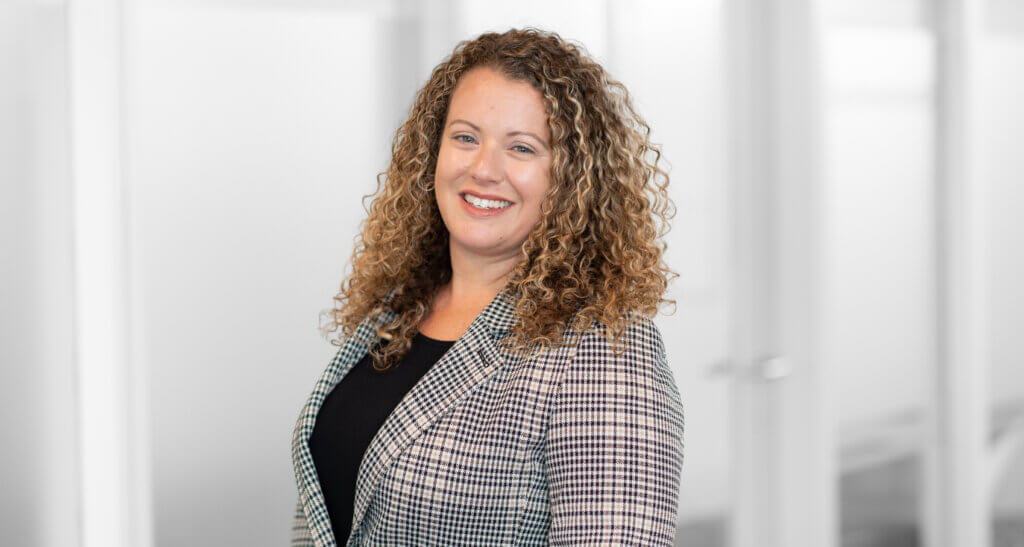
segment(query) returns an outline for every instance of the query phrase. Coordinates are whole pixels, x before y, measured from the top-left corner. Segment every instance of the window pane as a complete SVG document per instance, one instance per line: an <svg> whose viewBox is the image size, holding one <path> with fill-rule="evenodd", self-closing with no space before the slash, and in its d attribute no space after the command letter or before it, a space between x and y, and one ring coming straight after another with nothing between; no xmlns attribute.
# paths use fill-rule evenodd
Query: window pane
<svg viewBox="0 0 1024 547"><path fill-rule="evenodd" d="M930 312L933 285L932 234L933 58L931 36L920 24L920 7L914 2L898 2L902 8L884 13L876 3L859 4L833 1L824 48L826 142L824 299L824 354L837 381L837 445L841 546L846 547L913 547L922 544L918 521L924 412L931 367L933 321Z"/></svg>

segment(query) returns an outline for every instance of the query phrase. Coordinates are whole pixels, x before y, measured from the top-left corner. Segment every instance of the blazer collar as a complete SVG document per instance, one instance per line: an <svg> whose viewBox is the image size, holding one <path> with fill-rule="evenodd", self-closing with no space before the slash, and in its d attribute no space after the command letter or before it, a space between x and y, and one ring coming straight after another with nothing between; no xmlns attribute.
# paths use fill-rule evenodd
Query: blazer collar
<svg viewBox="0 0 1024 547"><path fill-rule="evenodd" d="M385 421L364 453L358 472L350 545L359 527L378 484L390 466L411 443L463 397L497 370L504 361L503 352L497 343L508 334L516 319L514 298L506 289L499 293L484 309L455 343L427 372L403 398ZM326 396L351 368L363 358L377 339L376 328L398 316L386 310L380 317L364 319L353 335L345 340L335 357L318 380L296 424L292 442L292 456L301 502L316 547L336 546L328 514L308 444L320 408ZM382 301L389 302L395 293L393 289Z"/></svg>

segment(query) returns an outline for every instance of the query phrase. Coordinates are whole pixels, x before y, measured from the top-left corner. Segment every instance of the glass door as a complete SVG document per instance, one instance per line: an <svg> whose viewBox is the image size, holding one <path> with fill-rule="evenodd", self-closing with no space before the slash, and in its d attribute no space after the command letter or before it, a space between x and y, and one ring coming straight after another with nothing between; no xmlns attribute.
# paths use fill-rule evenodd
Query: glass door
<svg viewBox="0 0 1024 547"><path fill-rule="evenodd" d="M825 4L823 57L824 81L824 154L822 336L823 360L832 371L835 388L833 424L836 434L833 446L838 487L839 537L842 547L912 547L925 544L922 531L924 462L928 440L930 387L934 371L934 307L935 294L934 217L935 75L934 40L920 2L897 2L887 10L873 2L830 1Z"/></svg>

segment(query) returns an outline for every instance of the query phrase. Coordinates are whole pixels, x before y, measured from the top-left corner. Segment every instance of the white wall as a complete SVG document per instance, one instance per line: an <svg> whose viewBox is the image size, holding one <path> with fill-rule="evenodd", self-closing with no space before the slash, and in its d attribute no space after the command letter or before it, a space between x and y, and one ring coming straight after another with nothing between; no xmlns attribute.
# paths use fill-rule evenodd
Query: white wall
<svg viewBox="0 0 1024 547"><path fill-rule="evenodd" d="M63 547L77 545L78 492L75 415L75 379L72 357L71 230L66 113L67 91L64 10L59 3L0 3L0 402L0 545Z"/></svg>
<svg viewBox="0 0 1024 547"><path fill-rule="evenodd" d="M362 212L359 197L372 191L394 128L380 121L382 82L375 77L389 60L379 56L379 45L390 37L372 12L305 6L204 4L155 1L137 4L130 14L126 47L128 179L131 185L131 261L140 365L148 368L150 390L155 545L281 545L286 542L297 496L290 457L292 426L314 382L336 349L317 336L317 312L332 305Z"/></svg>

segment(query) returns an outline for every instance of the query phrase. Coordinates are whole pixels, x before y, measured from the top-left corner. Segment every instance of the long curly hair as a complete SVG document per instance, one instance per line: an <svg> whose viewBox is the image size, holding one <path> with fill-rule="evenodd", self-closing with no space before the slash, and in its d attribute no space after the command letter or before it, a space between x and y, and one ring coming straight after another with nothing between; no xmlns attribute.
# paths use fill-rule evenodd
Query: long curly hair
<svg viewBox="0 0 1024 547"><path fill-rule="evenodd" d="M408 117L393 138L390 166L377 176L377 191L362 198L368 215L360 225L351 258L352 270L342 283L332 309L322 311L321 331L326 334L342 329L334 345L353 334L362 320L389 311L398 317L377 326L376 334L385 342L370 348L375 370L386 370L404 356L437 291L451 280L449 236L433 194L434 177L448 106L461 77L471 68L488 66L510 79L529 83L543 95L552 142L551 187L541 203L541 219L521 245L521 258L498 296L514 303L518 319L502 342L508 350L535 352L573 342L567 334L596 330L594 322L602 323L614 348L621 331L639 316L654 317L661 303L676 303L663 297L670 277L679 277L662 261L666 245L662 240L676 211L667 193L668 174L657 165L662 153L649 139L650 127L635 111L627 89L590 57L583 46L563 40L558 34L530 27L483 35L458 43L450 57L434 68L429 80L417 93Z"/></svg>

